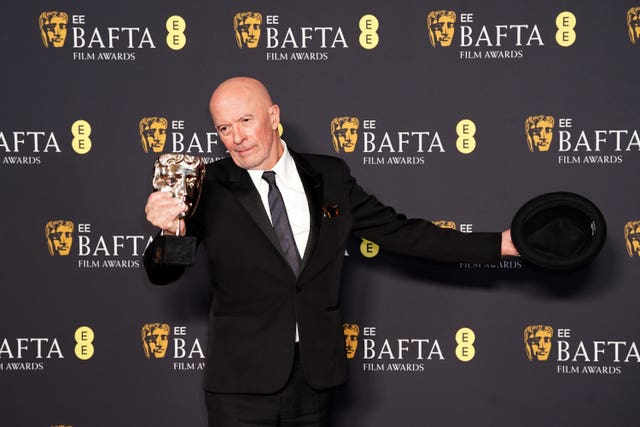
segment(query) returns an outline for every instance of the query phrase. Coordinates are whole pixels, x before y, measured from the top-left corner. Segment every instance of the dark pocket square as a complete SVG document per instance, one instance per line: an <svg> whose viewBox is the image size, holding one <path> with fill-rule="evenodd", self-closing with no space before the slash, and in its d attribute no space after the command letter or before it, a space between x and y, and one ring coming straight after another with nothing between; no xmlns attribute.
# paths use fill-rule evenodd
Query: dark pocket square
<svg viewBox="0 0 640 427"><path fill-rule="evenodd" d="M322 211L323 219L329 219L337 217L339 214L339 208L337 204L331 204L322 208Z"/></svg>

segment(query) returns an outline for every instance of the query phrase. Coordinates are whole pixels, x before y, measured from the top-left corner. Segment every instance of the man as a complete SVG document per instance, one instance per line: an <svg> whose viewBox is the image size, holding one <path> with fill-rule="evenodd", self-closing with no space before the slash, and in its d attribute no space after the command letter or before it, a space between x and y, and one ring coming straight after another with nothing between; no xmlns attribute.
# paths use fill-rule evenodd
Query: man
<svg viewBox="0 0 640 427"><path fill-rule="evenodd" d="M218 134L231 157L208 165L199 206L190 221L175 221L185 208L166 193L157 192L150 195L145 210L149 221L167 234L175 234L177 227L184 233L197 236L207 250L214 293L210 317L205 387L210 426L262 425L327 426L332 389L346 380L345 342L340 313L339 293L340 277L348 236L365 237L392 251L442 261L496 262L502 254L516 255L509 232L463 234L453 230L442 229L427 221L407 218L382 204L358 185L344 162L334 157L296 153L279 138L280 108L272 102L266 87L256 80L242 77L226 80L213 92L209 107ZM166 284L178 278L183 268L158 265L153 260L155 240L145 252L145 267L152 283ZM283 216L288 218L290 243L283 243Z"/></svg>

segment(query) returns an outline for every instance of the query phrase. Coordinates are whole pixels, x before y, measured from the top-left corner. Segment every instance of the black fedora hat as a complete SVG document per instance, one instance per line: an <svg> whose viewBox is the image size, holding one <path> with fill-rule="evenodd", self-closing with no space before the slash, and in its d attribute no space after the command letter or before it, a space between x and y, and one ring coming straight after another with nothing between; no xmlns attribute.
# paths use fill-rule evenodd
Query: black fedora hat
<svg viewBox="0 0 640 427"><path fill-rule="evenodd" d="M525 261L537 267L548 270L564 271L576 269L588 263L598 254L606 239L606 222L600 210L588 199L580 195L568 192L554 192L540 195L526 202L516 213L511 225L512 241Z"/></svg>

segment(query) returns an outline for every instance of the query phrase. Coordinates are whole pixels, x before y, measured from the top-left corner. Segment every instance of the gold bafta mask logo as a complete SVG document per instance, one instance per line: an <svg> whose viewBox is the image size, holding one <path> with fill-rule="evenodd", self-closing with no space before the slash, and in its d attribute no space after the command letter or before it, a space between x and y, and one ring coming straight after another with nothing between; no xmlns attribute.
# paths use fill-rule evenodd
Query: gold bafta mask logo
<svg viewBox="0 0 640 427"><path fill-rule="evenodd" d="M233 19L234 28L236 41L239 48L248 48L252 49L257 47L260 39L262 23L262 17L261 13L248 11L249 12L240 12L235 15Z"/></svg>
<svg viewBox="0 0 640 427"><path fill-rule="evenodd" d="M433 47L450 47L453 40L455 30L456 16L455 11L439 10L437 11L431 11L427 16L427 26L430 42Z"/></svg>
<svg viewBox="0 0 640 427"><path fill-rule="evenodd" d="M141 334L142 342L146 358L149 359L160 359L165 357L168 346L169 335L170 333L170 328L168 324L154 323L146 324L142 327Z"/></svg>
<svg viewBox="0 0 640 427"><path fill-rule="evenodd" d="M331 132L333 144L336 153L340 153L341 148L344 152L349 153L354 152L358 137L359 119L355 117L336 117L331 122Z"/></svg>
<svg viewBox="0 0 640 427"><path fill-rule="evenodd" d="M455 222L446 220L438 220L436 221L432 221L433 224L441 228L453 229L456 230L457 228Z"/></svg>
<svg viewBox="0 0 640 427"><path fill-rule="evenodd" d="M551 326L541 325L537 325L533 326L527 326L524 331L524 340L525 350L529 361L547 361L550 354L552 345L553 329Z"/></svg>
<svg viewBox="0 0 640 427"><path fill-rule="evenodd" d="M640 7L633 7L628 10L627 15L627 24L629 36L631 43L635 45L640 37Z"/></svg>
<svg viewBox="0 0 640 427"><path fill-rule="evenodd" d="M344 323L343 328L345 343L346 355L347 359L353 359L356 353L357 347L358 346L359 326L356 324Z"/></svg>
<svg viewBox="0 0 640 427"><path fill-rule="evenodd" d="M62 256L66 256L70 253L72 245L72 239L74 228L73 222L65 220L55 220L47 222L45 226L45 234L50 255L53 256L57 255Z"/></svg>
<svg viewBox="0 0 640 427"><path fill-rule="evenodd" d="M528 117L525 121L525 129L528 146L530 152L537 152L535 151L544 152L549 151L553 136L553 130L555 123L554 117L547 115L536 115Z"/></svg>
<svg viewBox="0 0 640 427"><path fill-rule="evenodd" d="M625 238L627 251L629 256L632 257L636 256L640 257L640 221L630 221L625 224L624 231L624 236Z"/></svg>
<svg viewBox="0 0 640 427"><path fill-rule="evenodd" d="M67 34L68 16L66 12L52 11L41 12L38 20L39 22L39 27L43 44L47 48L51 47L58 48L63 47Z"/></svg>
<svg viewBox="0 0 640 427"><path fill-rule="evenodd" d="M160 153L163 151L166 141L167 136L168 120L163 117L143 117L139 123L139 132L143 148L145 152L149 152L149 148L153 153Z"/></svg>

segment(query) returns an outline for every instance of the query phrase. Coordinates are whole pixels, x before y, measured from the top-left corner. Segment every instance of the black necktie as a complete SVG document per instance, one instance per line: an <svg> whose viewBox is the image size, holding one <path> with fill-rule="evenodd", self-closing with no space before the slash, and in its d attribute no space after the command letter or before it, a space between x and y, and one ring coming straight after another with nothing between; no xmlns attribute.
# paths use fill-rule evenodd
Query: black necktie
<svg viewBox="0 0 640 427"><path fill-rule="evenodd" d="M275 182L275 172L271 171L265 171L261 177L269 184L268 199L271 214L272 224L286 258L294 273L298 277L301 259L297 249L292 230L281 193Z"/></svg>

